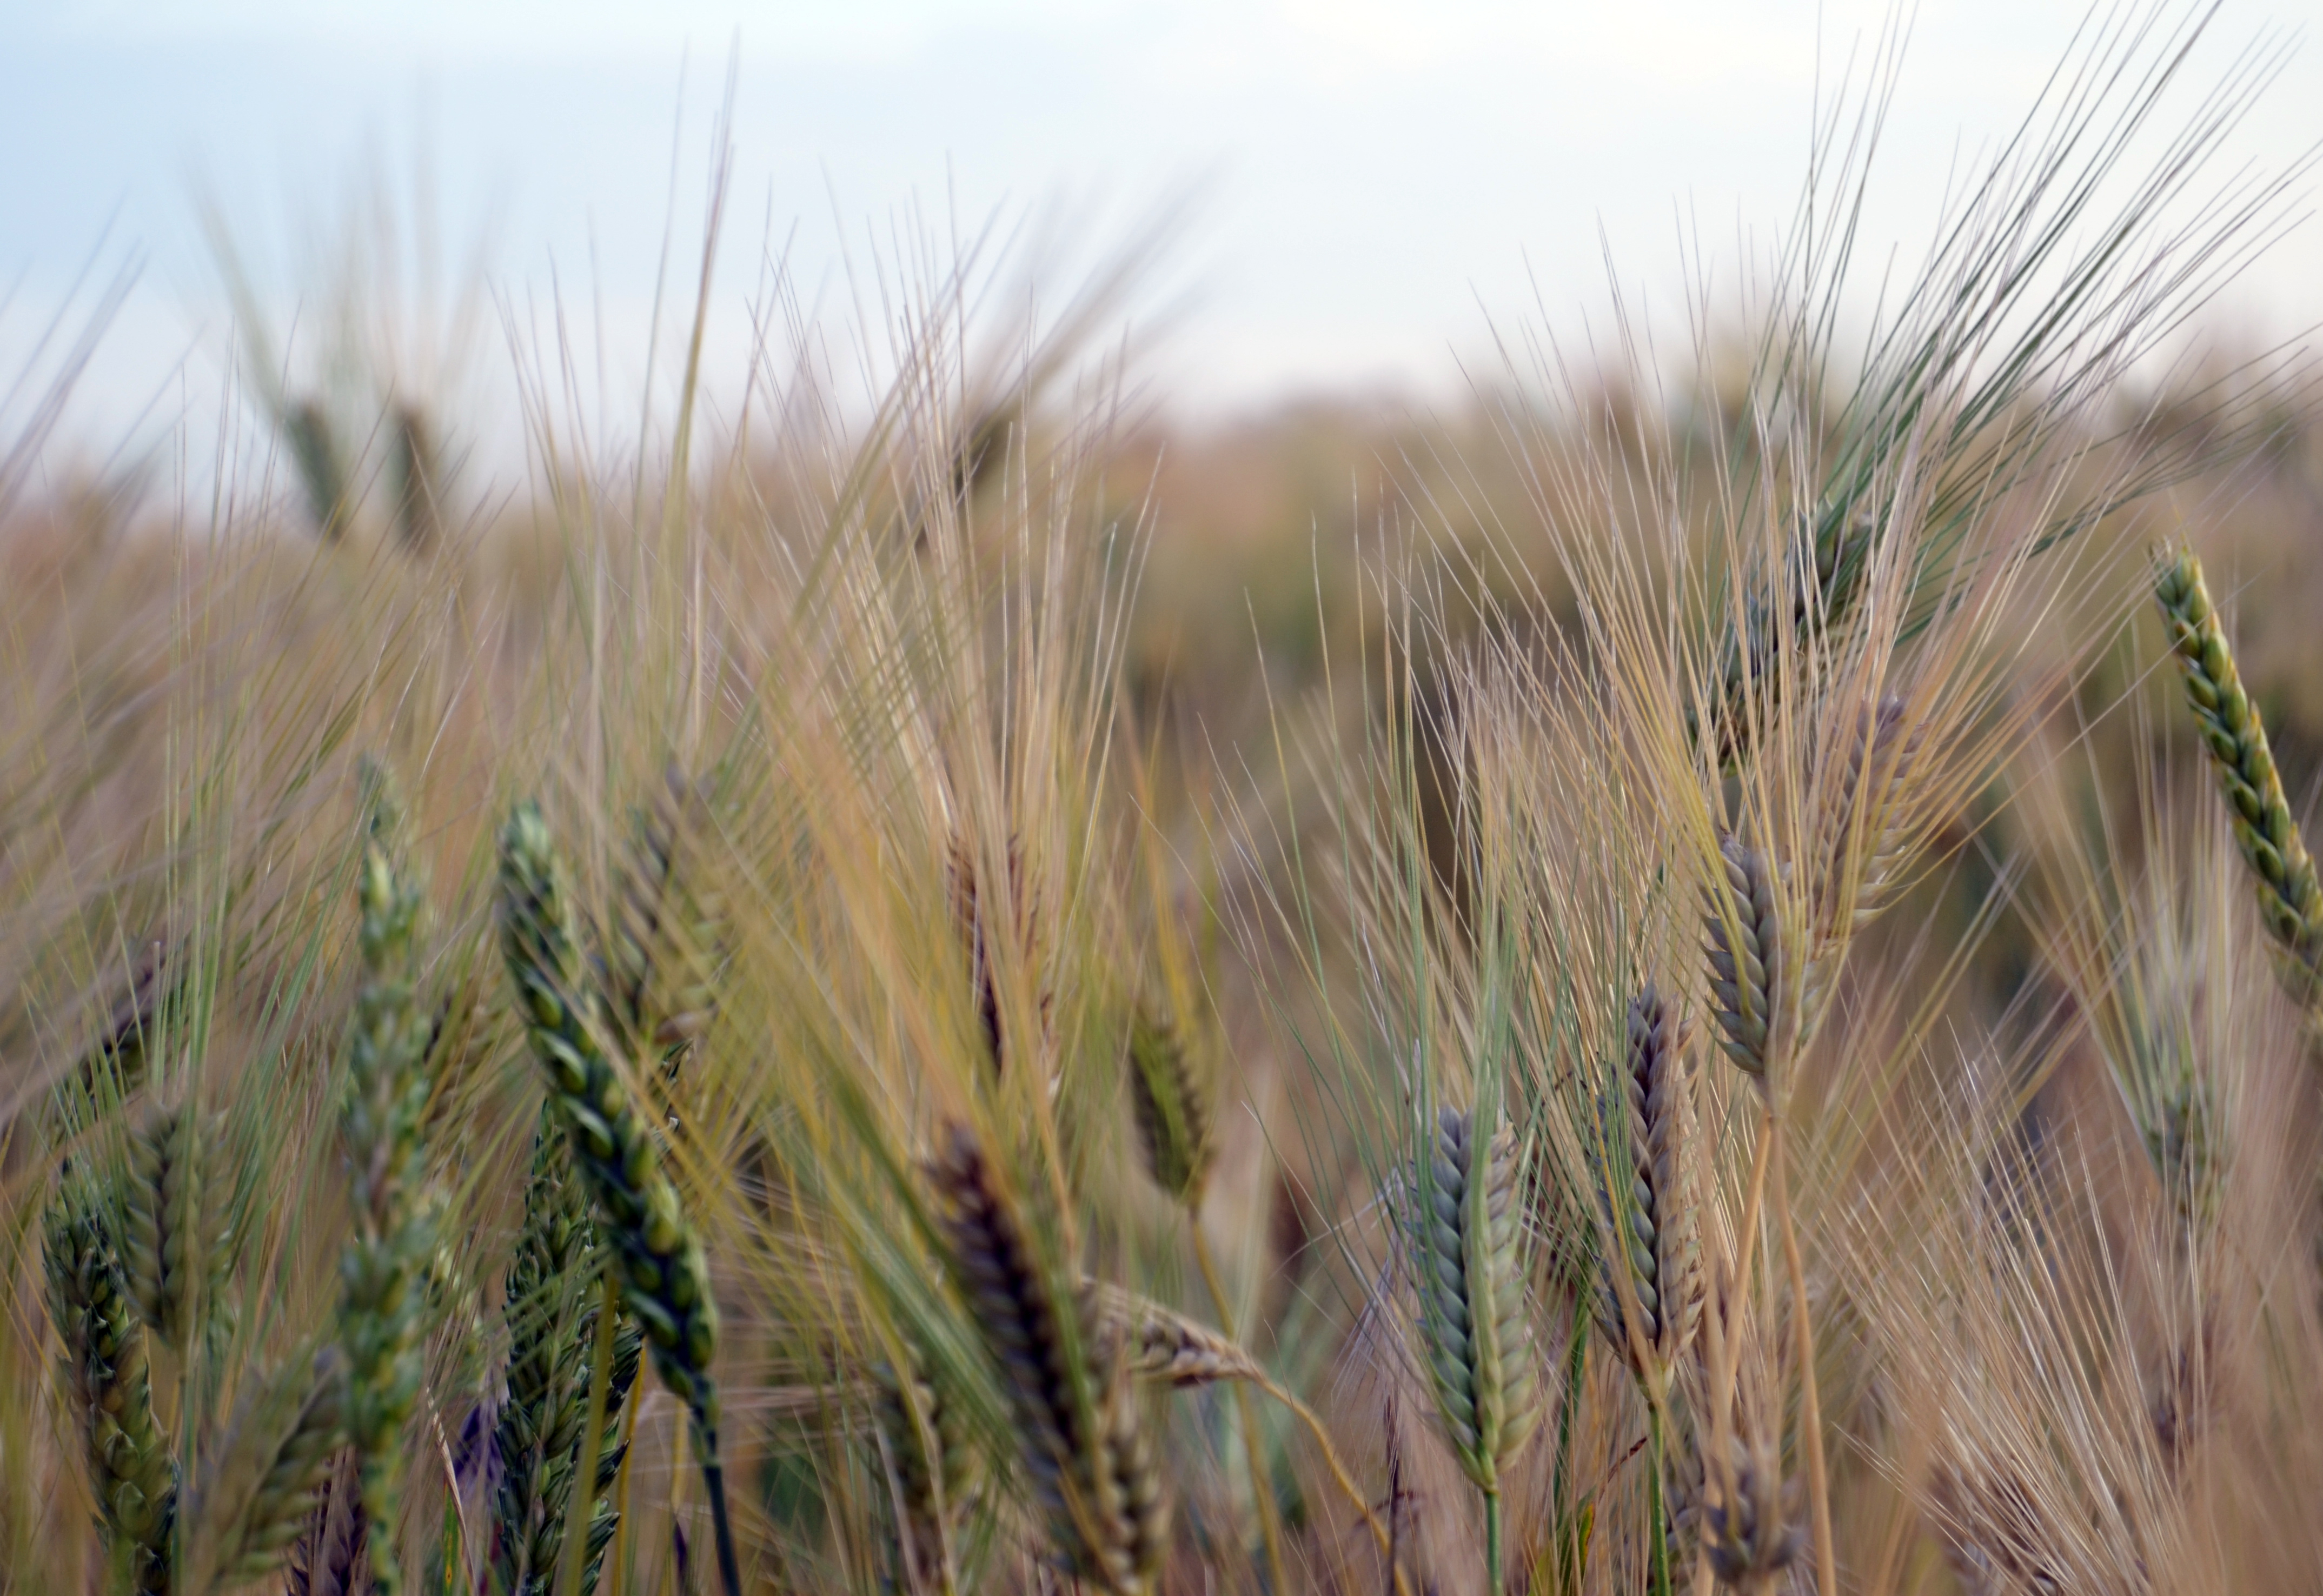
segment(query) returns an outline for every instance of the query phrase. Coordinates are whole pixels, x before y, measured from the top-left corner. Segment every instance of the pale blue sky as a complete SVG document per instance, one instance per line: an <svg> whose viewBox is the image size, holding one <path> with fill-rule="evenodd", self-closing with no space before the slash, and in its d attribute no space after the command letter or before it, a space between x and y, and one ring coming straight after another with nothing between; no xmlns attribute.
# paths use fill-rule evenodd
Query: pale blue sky
<svg viewBox="0 0 2323 1596"><path fill-rule="evenodd" d="M1620 5L1401 0L886 0L753 5L726 0L0 0L0 284L24 282L0 336L18 339L106 227L148 259L143 289L106 355L92 407L111 417L180 351L221 345L217 290L191 199L207 184L276 292L297 283L300 228L344 198L368 153L403 188L423 136L438 178L442 225L455 243L490 231L494 281L514 290L592 278L615 321L642 319L669 199L673 127L684 128L676 186L683 241L699 207L708 121L739 36L737 225L725 278L738 301L768 217L808 297L837 285L840 229L882 235L914 209L937 223L1066 194L1101 242L1178 184L1198 181L1202 197L1170 284L1193 292L1153 370L1175 401L1200 411L1349 383L1441 394L1486 346L1485 316L1529 316L1536 286L1554 317L1604 304L1602 238L1625 279L1675 301L1682 218L1727 269L1746 227L1763 242L1783 226L1802 180L1820 50L1825 89L1887 12L1879 0L1631 0ZM1923 239L1954 155L2012 127L2081 19L2080 0L1922 0L1888 142L1882 227ZM2282 335L2323 316L2323 243L2309 225L2247 283L2230 315L2254 335ZM2323 137L2323 50L2301 47L2236 149L2280 164ZM2299 32L2323 5L2228 2L2216 29L2215 62L2267 28Z"/></svg>

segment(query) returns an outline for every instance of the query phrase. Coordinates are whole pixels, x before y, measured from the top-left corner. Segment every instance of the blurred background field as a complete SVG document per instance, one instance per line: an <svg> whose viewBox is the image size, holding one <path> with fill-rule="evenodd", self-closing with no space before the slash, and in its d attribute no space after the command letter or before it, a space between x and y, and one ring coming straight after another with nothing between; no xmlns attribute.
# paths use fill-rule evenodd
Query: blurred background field
<svg viewBox="0 0 2323 1596"><path fill-rule="evenodd" d="M396 1526L413 1583L490 1591L526 1203L542 1081L494 938L510 923L506 817L541 797L610 993L656 825L684 891L720 900L667 1041L635 1015L606 1023L727 1317L716 1360L738 1534L752 1589L1057 1588L1062 1513L989 1466L932 1542L908 1520L921 1481L877 1447L928 1336L929 1380L966 1380L970 1450L1004 1461L1024 1417L981 1362L945 1348L981 1307L956 1207L976 1196L946 1140L965 1124L1018 1184L1042 1268L1167 1307L1185 1356L1254 1358L1271 1396L1236 1406L1191 1376L1177 1408L1146 1403L1175 1516L1134 1577L1083 1563L1090 1589L1473 1589L1486 1556L1452 1452L1387 1321L1399 1310L1391 1215L1414 1164L1371 1141L1330 1043L1405 1095L1364 868L1408 846L1456 960L1474 953L1474 791L1492 765L1488 702L1544 792L1599 790L1556 763L1652 735L1557 673L1611 670L1573 530L1740 571L1734 482L1763 469L1813 505L1820 463L1861 426L1851 330L1890 303L1831 289L1822 381L1769 380L1762 364L1794 302L1765 263L1795 225L1813 111L1843 147L1850 106L1893 106L1866 259L1915 269L1956 167L2041 92L2071 19L1927 8L1907 50L1889 18L1655 6L1566 29L1489 9L1065 21L1037 9L803 22L768 77L648 93L621 59L662 33L612 14L225 22L170 9L58 10L0 67L0 141L38 123L69 157L26 162L0 234L0 1180L15 1272L0 1364L0 1590L100 1589L41 1298L42 1223L72 1167L136 1169L139 1115L166 1099L209 1105L244 1177L225 1351L157 1353L182 1463L332 1322L339 1238L359 1208L337 1120L359 949L357 764L395 771L435 918L425 1184L444 1205L428 1261L417 1461ZM1989 1154L1972 1180L2057 1178L2055 1255L2046 1255L2063 1333L2135 1348L2125 1439L2057 1441L2058 1475L2021 1488L2108 1589L2323 1589L2323 1533L2296 1506L2319 1469L2302 1396L2318 1371L2309 1202L2317 1135L2297 1004L2266 962L2153 607L2154 551L2190 543L2218 601L2292 808L2323 784L2323 398L2307 364L2313 51L2230 8L2186 74L2254 107L2139 238L2190 270L2158 302L2189 313L2138 359L2076 349L2106 380L2056 402L2036 381L1991 426L2057 424L2025 507L1996 489L1996 525L2096 506L2029 582L2006 688L1951 728L1970 746L1901 905L1864 932L1812 1074L1833 1098L1892 1065L1859 1110L1820 1100L1800 1176L1848 1589L2080 1589L2052 1570L1998 1567L2014 1485L1912 1407L1953 1280L1904 1281L1913 1203L1975 1205L1887 1151L1936 1125ZM2230 971L2189 1014L2234 1009L2247 1066L2216 1123L2246 1137L2235 1222L2277 1226L2198 1310L2259 1296L2270 1350L2219 1332L2217 1435L2200 1471L2155 1416L2186 1332L2136 1293L2054 1285L2108 1246L2167 1276L2101 1031L2117 992L2075 967L2057 924L2075 848L2103 834L2122 881L2175 872L2191 946ZM1510 1466L1509 1590L1637 1590L1655 1576L1648 1544L1703 1545L1704 1465L1663 1467L1546 1189L1534 1263L1549 1372L1580 1371L1549 1432ZM606 1590L711 1589L688 1428L666 1377L638 1377ZM340 161L334 72L367 50L435 87L403 160ZM1186 1056L1207 1128L1203 1173L1172 1191L1139 1051L1155 1014ZM1697 1042L1711 1151L1704 1228L1730 1241L1750 1168L1744 1088ZM142 1021L169 1046L104 1040L157 947L200 998ZM1822 1432L1788 1398L1801 1354L1768 1329L1780 1472ZM475 205L493 148L543 148L537 192L502 211ZM2178 37L2155 11L2101 12L2081 41L2133 57ZM880 190L970 126L960 191ZM1206 179L1183 124L1215 115L1244 167ZM1798 1486L1789 1554L1748 1589L1813 1589ZM1683 830L1676 797L1632 793L1620 834ZM1119 106L1072 73L1145 48ZM276 139L294 192L280 206L240 163ZM115 121L72 84L158 85ZM216 135L163 184L156 143ZM2107 1542L2117 1520L2166 1503L2167 1529ZM1687 882L1667 946L1699 957Z"/></svg>

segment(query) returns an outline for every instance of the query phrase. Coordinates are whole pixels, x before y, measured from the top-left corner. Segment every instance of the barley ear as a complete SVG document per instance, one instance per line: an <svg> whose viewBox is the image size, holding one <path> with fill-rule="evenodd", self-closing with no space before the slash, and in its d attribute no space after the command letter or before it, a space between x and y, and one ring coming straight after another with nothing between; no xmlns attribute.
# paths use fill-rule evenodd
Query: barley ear
<svg viewBox="0 0 2323 1596"><path fill-rule="evenodd" d="M595 995L586 977L571 893L550 831L536 803L517 805L500 833L500 907L504 955L528 1038L592 1206L600 1235L620 1259L621 1300L643 1331L658 1376L687 1407L718 1535L721 1580L733 1596L740 1584L727 1520L718 1443L719 1408L711 1369L716 1350L717 1316L702 1248L659 1160L655 1137L607 1053Z"/></svg>
<svg viewBox="0 0 2323 1596"><path fill-rule="evenodd" d="M145 1329L134 1309L113 1240L82 1182L67 1170L45 1217L43 1253L46 1311L63 1347L63 1397L79 1431L102 1534L117 1568L125 1568L129 1589L159 1596L170 1589L178 1492L170 1451L155 1424L146 1358Z"/></svg>
<svg viewBox="0 0 2323 1596"><path fill-rule="evenodd" d="M1411 1195L1403 1229L1418 1306L1418 1333L1443 1435L1463 1470L1487 1498L1497 1498L1503 1467L1527 1440L1538 1417L1537 1368L1525 1297L1528 1270L1520 1254L1520 1221L1516 1198L1521 1173L1517 1139L1505 1126L1488 1137L1477 1137L1470 1116L1446 1107L1410 1173Z"/></svg>
<svg viewBox="0 0 2323 1596"><path fill-rule="evenodd" d="M2289 805L2258 709L2245 691L2196 555L2183 549L2156 570L2155 594L2171 645L2181 667L2189 701L2228 806L2236 839L2254 876L2254 888L2266 928L2289 957L2294 994L2304 1004L2315 1002L2318 968L2323 967L2323 889Z"/></svg>
<svg viewBox="0 0 2323 1596"><path fill-rule="evenodd" d="M658 1057L672 1072L681 1064L686 1049L707 1031L717 1012L716 977L727 936L723 901L709 871L687 866L707 822L706 793L673 761L666 768L653 803L632 812L631 837L615 875L612 922L604 947L606 1004L620 1043L636 1058Z"/></svg>
<svg viewBox="0 0 2323 1596"><path fill-rule="evenodd" d="M200 1216L204 1208L198 1132L202 1114L195 1105L188 1103L151 1109L132 1134L122 1204L121 1256L130 1289L146 1326L163 1344L180 1350L188 1347L196 1307L196 1276L203 1270Z"/></svg>
<svg viewBox="0 0 2323 1596"><path fill-rule="evenodd" d="M1031 1250L1012 1201L1003 1190L971 1132L955 1124L927 1171L949 1245L951 1271L1000 1375L1017 1424L1020 1455L1060 1559L1075 1576L1121 1596L1151 1591L1162 1553L1167 1515L1161 1479L1124 1362L1119 1335L1108 1335L1090 1292L1056 1293Z"/></svg>
<svg viewBox="0 0 2323 1596"><path fill-rule="evenodd" d="M337 1332L345 1368L345 1428L357 1457L364 1512L375 1533L371 1548L372 1579L381 1596L393 1596L402 1587L393 1537L404 1456L401 1432L416 1404L422 1374L419 1342L425 1278L435 1253L434 1209L418 1186L422 1167L422 1136L432 1081L426 1064L434 1023L415 990L425 899L395 848L400 820L382 770L367 765L364 784L369 833L358 868L359 948L363 969L348 1050L348 1083L340 1127L353 1170L354 1234L342 1251Z"/></svg>
<svg viewBox="0 0 2323 1596"><path fill-rule="evenodd" d="M875 1412L883 1454L894 1471L900 1511L898 1546L906 1585L914 1590L950 1591L956 1583L951 1536L975 1485L975 1453L958 1403L949 1401L908 1337L897 1337L897 1362L882 1361L874 1369Z"/></svg>
<svg viewBox="0 0 2323 1596"><path fill-rule="evenodd" d="M1594 1302L1598 1326L1611 1346L1648 1393L1657 1398L1692 1341L1702 1304L1702 1276L1691 1166L1692 1114L1683 1034L1672 1008L1649 981L1629 1006L1624 1059L1600 1117L1603 1148L1597 1159L1597 1201L1604 1234Z"/></svg>
<svg viewBox="0 0 2323 1596"><path fill-rule="evenodd" d="M276 1574L306 1529L345 1437L348 1386L344 1363L335 1348L327 1348L258 1384L242 1401L192 1509L195 1541L188 1561L193 1592L231 1590Z"/></svg>
<svg viewBox="0 0 2323 1596"><path fill-rule="evenodd" d="M365 1558L368 1526L362 1507L358 1472L352 1451L343 1450L331 1462L306 1523L286 1557L284 1566L284 1596L363 1596L370 1587Z"/></svg>
<svg viewBox="0 0 2323 1596"><path fill-rule="evenodd" d="M497 1589L510 1596L545 1596L556 1578L573 1485L579 1470L600 1300L595 1291L597 1232L562 1128L546 1105L534 1143L522 1225L505 1281L503 1309L510 1345L506 1399L496 1419L492 1444L502 1467L492 1503L491 1564ZM641 1345L637 1327L626 1320L619 1326L608 1387L607 1412L619 1412L634 1380ZM601 1445L591 1507L592 1534L601 1518L608 1538L617 1523L606 1494L626 1448ZM594 1587L594 1568L585 1571L584 1591Z"/></svg>
<svg viewBox="0 0 2323 1596"><path fill-rule="evenodd" d="M1705 942L1713 1017L1719 1028L1718 1046L1765 1090L1768 1067L1779 1040L1785 1004L1785 951L1776 902L1774 871L1764 855L1731 835L1722 842L1720 868L1714 881L1703 888Z"/></svg>
<svg viewBox="0 0 2323 1596"><path fill-rule="evenodd" d="M1210 1138L1211 1114L1207 1097L1175 1028L1140 1008L1131 1023L1127 1076L1134 1116L1147 1170L1157 1185L1189 1211L1197 1208L1214 1151Z"/></svg>

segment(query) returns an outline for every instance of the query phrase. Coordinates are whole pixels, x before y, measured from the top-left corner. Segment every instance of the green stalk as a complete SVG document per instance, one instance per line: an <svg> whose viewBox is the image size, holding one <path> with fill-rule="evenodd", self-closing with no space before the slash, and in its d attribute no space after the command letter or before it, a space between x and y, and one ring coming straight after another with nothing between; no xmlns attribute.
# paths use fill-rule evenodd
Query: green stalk
<svg viewBox="0 0 2323 1596"><path fill-rule="evenodd" d="M1661 1404L1657 1401L1648 1404L1649 1439L1648 1510L1650 1544L1651 1589L1654 1596L1674 1596L1669 1542L1664 1500L1665 1432Z"/></svg>
<svg viewBox="0 0 2323 1596"><path fill-rule="evenodd" d="M1235 1381L1233 1389L1253 1489L1253 1505L1267 1560L1272 1590L1279 1596L1287 1596L1290 1589L1284 1563L1271 1468L1266 1460L1251 1392L1245 1383ZM1214 1304L1220 1328L1230 1340L1239 1341L1235 1319L1195 1208L1189 1204L1186 1210L1196 1259Z"/></svg>
<svg viewBox="0 0 2323 1596"><path fill-rule="evenodd" d="M1559 1416L1552 1484L1554 1528L1558 1575L1558 1596L1577 1596L1581 1580L1581 1548L1577 1544L1577 1504L1574 1503L1571 1454L1574 1430L1585 1383L1589 1342L1590 1298L1585 1290L1577 1290L1570 1335L1565 1397Z"/></svg>
<svg viewBox="0 0 2323 1596"><path fill-rule="evenodd" d="M1502 1537L1500 1492L1496 1489L1483 1491L1486 1535L1487 1596L1501 1596Z"/></svg>
<svg viewBox="0 0 2323 1596"><path fill-rule="evenodd" d="M1773 1195L1792 1294L1794 1335L1801 1364L1801 1426L1804 1436L1819 1596L1839 1596L1835 1548L1831 1515L1812 1326L1803 1261L1790 1211L1785 1128L1780 1117L1776 1120L1771 1158Z"/></svg>
<svg viewBox="0 0 2323 1596"><path fill-rule="evenodd" d="M620 1296L615 1264L608 1258L601 1280L601 1295L596 1325L587 1411L574 1475L574 1486L568 1500L562 1562L556 1587L559 1596L584 1596L582 1588L587 1555L588 1525L595 1497L589 1485L596 1474L606 1414Z"/></svg>

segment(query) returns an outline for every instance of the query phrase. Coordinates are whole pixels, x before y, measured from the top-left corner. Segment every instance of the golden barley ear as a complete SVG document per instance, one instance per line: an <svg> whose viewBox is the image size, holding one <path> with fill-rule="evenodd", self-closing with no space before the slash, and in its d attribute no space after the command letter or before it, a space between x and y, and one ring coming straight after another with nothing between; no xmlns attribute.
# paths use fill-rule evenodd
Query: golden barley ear
<svg viewBox="0 0 2323 1596"><path fill-rule="evenodd" d="M2037 1497L2011 1471L1947 1461L1939 1466L1931 1488L1929 1503L1946 1561L1967 1596L2014 1596L2017 1592L2061 1591L2070 1588L2069 1564L2058 1547L2058 1532Z"/></svg>
<svg viewBox="0 0 2323 1596"><path fill-rule="evenodd" d="M1537 1363L1526 1298L1528 1262L1520 1254L1521 1223L1516 1197L1523 1178L1519 1144L1508 1127L1479 1138L1469 1114L1441 1109L1434 1134L1413 1165L1402 1230L1417 1308L1417 1330L1442 1433L1464 1472L1487 1496L1498 1496L1502 1470L1531 1434L1539 1416Z"/></svg>
<svg viewBox="0 0 2323 1596"><path fill-rule="evenodd" d="M2254 886L2266 928L2288 957L2287 982L2303 1005L2316 1002L2318 968L2323 970L2323 889L2286 797L2260 714L2242 683L2196 555L2183 549L2156 570L2155 594L2172 648L2181 668L2189 702L2227 805L2235 838L2254 875Z"/></svg>
<svg viewBox="0 0 2323 1596"><path fill-rule="evenodd" d="M275 1374L257 1380L239 1402L228 1431L216 1449L212 1471L191 1503L192 1544L188 1555L188 1588L195 1594L230 1590L278 1574L307 1527L346 1437L347 1371L335 1347L326 1347L310 1358L296 1360Z"/></svg>
<svg viewBox="0 0 2323 1596"><path fill-rule="evenodd" d="M631 837L616 870L611 925L604 944L606 1007L621 1043L635 1059L658 1058L674 1073L687 1050L707 1032L717 1013L717 986L727 940L724 902L712 871L699 858L709 820L707 793L673 761L665 767L653 803L632 812Z"/></svg>
<svg viewBox="0 0 2323 1596"><path fill-rule="evenodd" d="M1827 820L1821 832L1843 867L1832 874L1821 931L1826 940L1841 941L1885 911L1905 883L1912 837L1904 801L1913 779L1924 766L1925 722L1912 720L1905 701L1892 693L1863 709L1850 738L1847 758L1827 806ZM1841 890L1851 883L1851 899Z"/></svg>
<svg viewBox="0 0 2323 1596"><path fill-rule="evenodd" d="M1073 1575L1123 1596L1152 1590L1164 1547L1168 1515L1160 1476L1117 1335L1106 1335L1102 1311L1086 1290L1060 1296L1051 1288L1028 1243L1012 1202L1001 1188L971 1131L954 1124L927 1170L947 1240L953 1277L1000 1375L1019 1429L1019 1452L1059 1558Z"/></svg>
<svg viewBox="0 0 2323 1596"><path fill-rule="evenodd" d="M1038 970L1038 926L1029 897L1024 853L1014 834L1007 842L1003 882L990 882L980 868L974 842L965 834L954 835L947 861L947 891L951 917L967 959L969 987L987 1060L996 1075L1021 1058L1039 1058L1045 1050L1053 1009L1053 995L1043 986L1035 994L1037 1034L1030 1039L1009 1036L994 947L996 938L1015 936L1024 955Z"/></svg>
<svg viewBox="0 0 2323 1596"><path fill-rule="evenodd" d="M104 1541L132 1591L162 1596L170 1590L179 1493L171 1449L156 1425L151 1393L144 1327L134 1308L112 1236L83 1179L67 1168L45 1217L43 1255L46 1310L64 1350L60 1369L63 1401L78 1431Z"/></svg>
<svg viewBox="0 0 2323 1596"><path fill-rule="evenodd" d="M1176 1028L1140 1007L1132 1019L1127 1061L1127 1078L1134 1123L1148 1173L1161 1188L1183 1206L1195 1209L1213 1157L1209 1099Z"/></svg>

